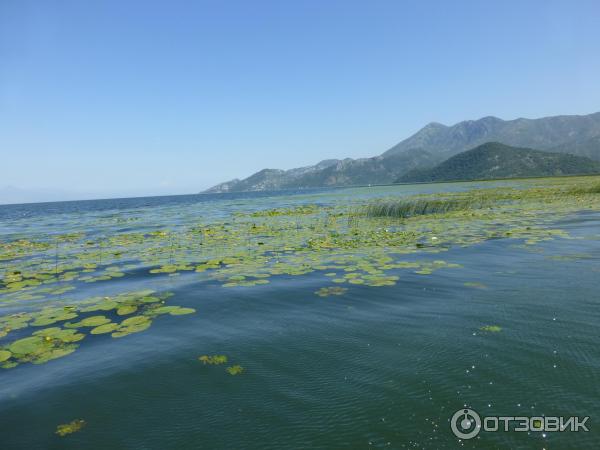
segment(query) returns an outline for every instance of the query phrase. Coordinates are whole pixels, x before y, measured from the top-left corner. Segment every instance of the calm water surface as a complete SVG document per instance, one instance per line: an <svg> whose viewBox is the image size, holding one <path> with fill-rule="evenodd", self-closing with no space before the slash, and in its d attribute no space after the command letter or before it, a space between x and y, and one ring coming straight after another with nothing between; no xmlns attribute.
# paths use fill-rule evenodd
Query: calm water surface
<svg viewBox="0 0 600 450"><path fill-rule="evenodd" d="M600 214L589 213L573 216L556 224L577 239L555 239L525 250L514 240L497 239L469 248L455 248L444 254L444 259L465 266L459 270L439 270L428 277L404 271L397 285L388 287L354 286L342 296L320 298L313 293L322 286L322 274L274 277L268 285L225 289L213 282L199 281L192 273L173 280L141 274L108 282L173 291L178 305L196 308L194 316L160 318L148 330L116 341L91 335L76 353L40 366L28 364L0 372L0 449L294 449L443 448L519 449L598 448L600 415ZM0 229L2 241L43 233L60 233L80 230L101 235L126 230L144 230L187 223L190 218L222 220L234 212L311 203L324 204L362 200L374 196L467 189L465 184L348 189L300 193L191 196L0 206ZM589 415L589 433L483 433L475 440L460 442L450 432L449 418L466 404L483 415ZM196 360L201 354L224 354L247 370L241 376L228 376L220 366L204 366ZM81 432L62 438L54 434L57 425L82 417L88 424ZM141 216L142 220L118 225L102 218ZM483 323L502 326L500 333L480 332ZM466 288L464 282L482 283L482 288Z"/></svg>

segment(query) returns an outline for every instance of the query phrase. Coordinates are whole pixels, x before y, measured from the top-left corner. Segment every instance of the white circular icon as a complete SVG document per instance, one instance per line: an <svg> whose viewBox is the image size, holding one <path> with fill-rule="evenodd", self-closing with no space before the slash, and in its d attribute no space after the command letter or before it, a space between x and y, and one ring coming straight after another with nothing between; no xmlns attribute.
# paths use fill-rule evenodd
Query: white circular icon
<svg viewBox="0 0 600 450"><path fill-rule="evenodd" d="M451 429L455 436L465 440L473 438L478 435L481 429L481 419L478 413L471 409L460 409L454 413L451 419Z"/></svg>

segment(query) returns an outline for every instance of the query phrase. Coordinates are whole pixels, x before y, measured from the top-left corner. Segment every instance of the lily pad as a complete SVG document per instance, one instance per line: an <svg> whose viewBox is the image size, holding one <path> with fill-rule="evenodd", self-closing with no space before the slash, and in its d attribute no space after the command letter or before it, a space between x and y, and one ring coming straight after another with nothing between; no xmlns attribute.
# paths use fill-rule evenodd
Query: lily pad
<svg viewBox="0 0 600 450"><path fill-rule="evenodd" d="M235 366L231 366L226 369L229 374L234 376L243 373L245 369L242 366L238 365L233 365Z"/></svg>
<svg viewBox="0 0 600 450"><path fill-rule="evenodd" d="M120 306L117 310L117 314L121 316L131 314L137 311L138 307L135 305L122 305L124 306Z"/></svg>
<svg viewBox="0 0 600 450"><path fill-rule="evenodd" d="M0 350L0 362L3 362L11 358L12 354L10 351L6 350Z"/></svg>
<svg viewBox="0 0 600 450"><path fill-rule="evenodd" d="M110 319L101 315L96 316L91 316L84 319L78 322L74 323L69 323L65 324L65 327L69 328L92 327L96 327L110 322Z"/></svg>
<svg viewBox="0 0 600 450"><path fill-rule="evenodd" d="M62 437L80 431L86 424L85 420L81 419L77 419L65 424L58 425L55 433Z"/></svg>
<svg viewBox="0 0 600 450"><path fill-rule="evenodd" d="M94 328L89 333L95 335L99 334L103 334L110 333L114 331L118 328L118 324L114 323L110 323L104 324Z"/></svg>
<svg viewBox="0 0 600 450"><path fill-rule="evenodd" d="M487 332L492 332L497 333L495 332L499 332L503 329L499 326L497 325L487 325L480 328L480 330Z"/></svg>

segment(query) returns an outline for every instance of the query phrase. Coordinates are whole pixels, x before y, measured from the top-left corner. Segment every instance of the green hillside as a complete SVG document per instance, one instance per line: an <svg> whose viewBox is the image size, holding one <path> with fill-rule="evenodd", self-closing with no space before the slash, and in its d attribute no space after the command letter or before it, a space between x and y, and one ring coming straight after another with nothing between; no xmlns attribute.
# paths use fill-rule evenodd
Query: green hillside
<svg viewBox="0 0 600 450"><path fill-rule="evenodd" d="M457 154L431 169L415 169L398 178L397 182L420 182L486 179L585 174L600 173L600 162L594 161L588 158L565 153L554 153L525 148L513 147L495 142L489 142L481 145L473 149Z"/></svg>

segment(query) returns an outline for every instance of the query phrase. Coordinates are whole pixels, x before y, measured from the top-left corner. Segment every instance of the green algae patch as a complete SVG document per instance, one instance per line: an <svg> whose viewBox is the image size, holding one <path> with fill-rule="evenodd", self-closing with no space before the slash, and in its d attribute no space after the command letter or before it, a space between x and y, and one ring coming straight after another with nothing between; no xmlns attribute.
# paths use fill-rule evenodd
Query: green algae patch
<svg viewBox="0 0 600 450"><path fill-rule="evenodd" d="M73 433L80 431L86 425L86 421L82 419L77 419L68 423L59 425L57 427L55 433L56 434L62 437L66 436Z"/></svg>
<svg viewBox="0 0 600 450"><path fill-rule="evenodd" d="M228 359L226 355L203 355L199 357L198 356L198 360L202 362L203 364L207 365L219 365L227 363Z"/></svg>
<svg viewBox="0 0 600 450"><path fill-rule="evenodd" d="M226 369L229 374L233 376L238 375L244 372L245 369L242 366L238 365L234 365L232 366L226 368L228 369Z"/></svg>
<svg viewBox="0 0 600 450"><path fill-rule="evenodd" d="M500 326L496 325L487 325L480 328L481 331L495 333L499 332L503 329Z"/></svg>

